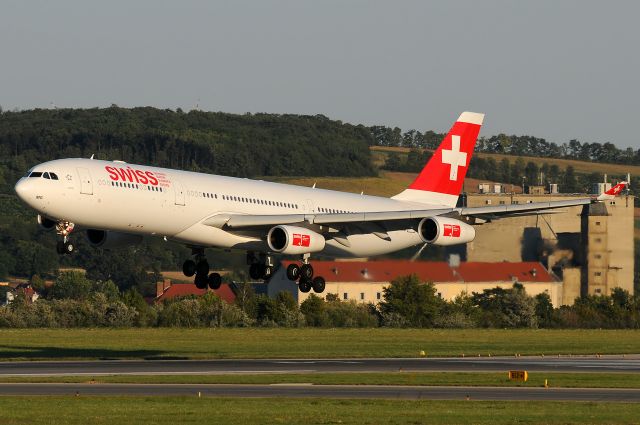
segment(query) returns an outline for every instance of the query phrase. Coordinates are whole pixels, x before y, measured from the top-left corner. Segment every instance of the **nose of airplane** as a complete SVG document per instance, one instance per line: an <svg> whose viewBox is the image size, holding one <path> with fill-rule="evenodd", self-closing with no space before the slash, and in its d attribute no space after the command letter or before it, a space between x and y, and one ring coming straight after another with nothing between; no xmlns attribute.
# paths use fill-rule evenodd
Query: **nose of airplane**
<svg viewBox="0 0 640 425"><path fill-rule="evenodd" d="M15 191L17 195L21 200L26 201L26 200L28 196L28 185L25 178L21 178L16 184L14 188Z"/></svg>

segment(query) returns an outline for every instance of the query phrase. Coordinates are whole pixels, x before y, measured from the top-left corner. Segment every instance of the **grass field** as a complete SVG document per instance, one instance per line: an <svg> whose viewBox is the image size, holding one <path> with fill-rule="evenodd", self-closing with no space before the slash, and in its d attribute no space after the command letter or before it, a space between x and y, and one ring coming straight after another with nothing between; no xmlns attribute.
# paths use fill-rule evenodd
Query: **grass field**
<svg viewBox="0 0 640 425"><path fill-rule="evenodd" d="M89 377L85 376L0 376L0 382L8 383L120 383L143 384L298 384L331 385L399 385L422 386L471 386L518 387L543 387L546 379L549 387L584 388L640 388L640 374L626 373L558 373L536 372L529 373L528 382L509 381L506 371L501 373L461 372L401 372L379 373L318 373L296 374L241 374L199 375L114 375Z"/></svg>
<svg viewBox="0 0 640 425"><path fill-rule="evenodd" d="M142 423L149 424L240 424L244 425L263 424L439 424L577 424L636 424L640 413L640 404L607 403L525 402L433 401L372 400L280 399L254 399L175 397L1 397L0 402L0 423L9 425L18 424L93 424L126 425Z"/></svg>
<svg viewBox="0 0 640 425"><path fill-rule="evenodd" d="M640 353L640 331L628 330L493 330L481 329L459 330L409 329L327 329L307 328L295 329L229 328L219 329L211 328L199 329L152 328L144 329L0 329L0 360L39 359L156 358L335 358L362 357L417 357L422 349L430 356L445 356L510 355L607 354Z"/></svg>
<svg viewBox="0 0 640 425"><path fill-rule="evenodd" d="M405 189L411 182L416 174L406 173L400 173L380 172L380 177L302 177L264 178L284 183L310 187L316 184L316 188L358 193L364 192L367 195L384 196L389 197L399 193Z"/></svg>
<svg viewBox="0 0 640 425"><path fill-rule="evenodd" d="M475 153L475 155L481 158L493 158L498 162L504 158L508 159L510 163L514 163L518 158L522 158L526 162L532 162L540 166L545 163L551 165L556 164L562 170L569 166L573 166L576 173L589 174L596 172L622 176L628 173L635 175L640 174L640 166L617 164L610 164L584 161L550 158L521 156L523 157L510 155L481 153ZM374 163L379 166L384 163L385 158L389 152L395 152L401 154L405 154L409 152L409 148L394 147L372 146L371 149L373 155Z"/></svg>

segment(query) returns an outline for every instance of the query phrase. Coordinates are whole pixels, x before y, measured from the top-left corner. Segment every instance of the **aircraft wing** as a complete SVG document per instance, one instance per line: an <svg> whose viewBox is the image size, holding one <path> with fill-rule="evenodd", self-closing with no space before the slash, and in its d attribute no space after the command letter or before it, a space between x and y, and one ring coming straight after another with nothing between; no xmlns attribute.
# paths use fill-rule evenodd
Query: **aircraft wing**
<svg viewBox="0 0 640 425"><path fill-rule="evenodd" d="M462 217L472 217L487 220L527 215L532 215L548 213L554 209L588 204L593 201L589 198L579 198L570 200L477 207L429 209L421 210L351 213L337 213L264 215L224 214L218 214L204 220L203 224L218 228L237 229L274 226L279 225L311 224L332 226L344 224L353 224L371 222L384 223L416 219L437 216Z"/></svg>

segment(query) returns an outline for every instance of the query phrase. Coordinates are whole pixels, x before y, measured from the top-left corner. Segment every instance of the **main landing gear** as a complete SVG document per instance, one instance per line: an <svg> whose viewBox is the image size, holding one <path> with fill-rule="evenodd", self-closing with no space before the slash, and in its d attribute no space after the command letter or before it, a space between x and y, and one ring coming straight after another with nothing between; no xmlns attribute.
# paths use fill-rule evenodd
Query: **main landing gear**
<svg viewBox="0 0 640 425"><path fill-rule="evenodd" d="M288 279L294 281L298 281L298 287L301 292L306 293L310 292L311 288L316 293L320 293L324 292L326 284L324 277L318 276L314 277L314 270L308 259L309 255L305 255L300 266L294 263L290 264L287 268L286 273Z"/></svg>
<svg viewBox="0 0 640 425"><path fill-rule="evenodd" d="M192 251L194 258L193 260L186 260L183 265L183 274L188 277L191 277L195 275L194 282L198 289L205 289L207 286L212 289L219 289L222 282L220 274L214 272L209 274L210 269L203 249L199 248L194 248Z"/></svg>
<svg viewBox="0 0 640 425"><path fill-rule="evenodd" d="M69 240L69 236L74 228L74 224L70 222L66 221L61 221L55 224L56 233L61 236L62 236L62 240L57 242L56 246L56 250L58 254L69 254L73 253L75 249L75 245Z"/></svg>

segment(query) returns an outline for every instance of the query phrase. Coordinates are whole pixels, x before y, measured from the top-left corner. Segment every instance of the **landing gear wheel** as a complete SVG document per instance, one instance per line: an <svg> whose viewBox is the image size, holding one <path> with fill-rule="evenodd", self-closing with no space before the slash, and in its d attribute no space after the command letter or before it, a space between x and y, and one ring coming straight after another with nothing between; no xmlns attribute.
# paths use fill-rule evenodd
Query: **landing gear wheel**
<svg viewBox="0 0 640 425"><path fill-rule="evenodd" d="M221 284L222 283L220 274L216 273L211 273L208 277L208 284L209 288L215 290L220 288Z"/></svg>
<svg viewBox="0 0 640 425"><path fill-rule="evenodd" d="M317 276L312 281L311 285L315 293L320 293L324 292L326 283L324 278Z"/></svg>
<svg viewBox="0 0 640 425"><path fill-rule="evenodd" d="M311 289L311 281L305 278L301 278L298 285L300 292L304 293L308 293Z"/></svg>
<svg viewBox="0 0 640 425"><path fill-rule="evenodd" d="M196 274L194 282L196 287L199 289L203 289L207 288L208 280L206 275Z"/></svg>
<svg viewBox="0 0 640 425"><path fill-rule="evenodd" d="M188 277L190 277L196 274L196 263L192 260L186 260L183 265L183 274Z"/></svg>
<svg viewBox="0 0 640 425"><path fill-rule="evenodd" d="M286 274L288 279L292 281L297 281L300 276L300 268L297 264L293 263L288 266L286 270Z"/></svg>
<svg viewBox="0 0 640 425"><path fill-rule="evenodd" d="M75 249L75 247L71 241L66 241L68 242L64 242L64 250L65 254L72 254Z"/></svg>
<svg viewBox="0 0 640 425"><path fill-rule="evenodd" d="M310 281L313 277L314 272L313 267L309 264L303 264L301 268L300 269L300 274L301 278L305 278Z"/></svg>
<svg viewBox="0 0 640 425"><path fill-rule="evenodd" d="M250 265L249 272L251 279L256 280L260 279L262 274L260 265L257 263L255 263Z"/></svg>
<svg viewBox="0 0 640 425"><path fill-rule="evenodd" d="M201 275L206 276L209 274L209 265L205 258L204 260L199 261L196 266L196 273Z"/></svg>
<svg viewBox="0 0 640 425"><path fill-rule="evenodd" d="M269 266L262 266L262 278L263 280L267 280L272 276L273 272L273 267Z"/></svg>

